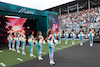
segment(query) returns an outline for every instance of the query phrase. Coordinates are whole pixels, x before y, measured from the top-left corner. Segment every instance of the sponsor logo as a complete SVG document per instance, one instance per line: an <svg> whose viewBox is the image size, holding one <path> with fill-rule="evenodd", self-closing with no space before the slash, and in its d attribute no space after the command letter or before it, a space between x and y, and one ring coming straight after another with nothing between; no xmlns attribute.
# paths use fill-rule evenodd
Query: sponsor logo
<svg viewBox="0 0 100 67"><path fill-rule="evenodd" d="M23 8L17 13L21 13L30 14L34 14L35 12L36 11L25 10L27 9Z"/></svg>

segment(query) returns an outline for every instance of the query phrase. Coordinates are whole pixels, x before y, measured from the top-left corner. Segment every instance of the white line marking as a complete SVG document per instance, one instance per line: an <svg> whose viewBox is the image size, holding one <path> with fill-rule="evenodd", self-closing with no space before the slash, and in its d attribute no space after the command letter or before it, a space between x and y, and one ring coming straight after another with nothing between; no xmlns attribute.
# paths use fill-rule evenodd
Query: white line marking
<svg viewBox="0 0 100 67"><path fill-rule="evenodd" d="M55 48L59 50L62 48Z"/></svg>
<svg viewBox="0 0 100 67"><path fill-rule="evenodd" d="M42 54L47 54L44 52L42 52Z"/></svg>
<svg viewBox="0 0 100 67"><path fill-rule="evenodd" d="M1 66L5 67L6 65L7 64L1 63L0 64Z"/></svg>
<svg viewBox="0 0 100 67"><path fill-rule="evenodd" d="M0 50L1 54L3 51Z"/></svg>
<svg viewBox="0 0 100 67"><path fill-rule="evenodd" d="M17 59L17 60L22 61L24 61L22 59L18 58Z"/></svg>

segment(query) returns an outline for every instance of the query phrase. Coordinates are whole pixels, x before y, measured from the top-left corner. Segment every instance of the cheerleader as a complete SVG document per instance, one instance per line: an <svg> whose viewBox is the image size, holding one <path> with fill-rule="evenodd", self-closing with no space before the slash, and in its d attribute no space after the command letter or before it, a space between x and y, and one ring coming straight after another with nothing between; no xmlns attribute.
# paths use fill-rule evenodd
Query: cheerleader
<svg viewBox="0 0 100 67"><path fill-rule="evenodd" d="M58 38L60 44L61 42L61 35L63 35L59 32L61 31L58 32Z"/></svg>
<svg viewBox="0 0 100 67"><path fill-rule="evenodd" d="M81 29L78 35L78 36L80 40L80 45L83 45L83 39L84 33L82 31Z"/></svg>
<svg viewBox="0 0 100 67"><path fill-rule="evenodd" d="M20 34L21 33L17 32L16 39L16 45L17 53L20 53L19 49L20 43L19 36L20 38Z"/></svg>
<svg viewBox="0 0 100 67"><path fill-rule="evenodd" d="M94 32L93 34L92 29L90 29L88 35L89 36L90 46L93 46L93 40Z"/></svg>
<svg viewBox="0 0 100 67"><path fill-rule="evenodd" d="M12 51L16 51L15 48L15 44L16 36L16 32L14 32L13 35L12 46Z"/></svg>
<svg viewBox="0 0 100 67"><path fill-rule="evenodd" d="M72 44L74 44L75 37L75 33L73 29L71 34L72 40Z"/></svg>
<svg viewBox="0 0 100 67"><path fill-rule="evenodd" d="M34 35L33 37L34 33L33 31L29 37L28 41L30 45L30 57L37 57L34 55L33 54L34 42L35 42L34 39Z"/></svg>
<svg viewBox="0 0 100 67"><path fill-rule="evenodd" d="M54 40L53 31L54 30L49 29L47 33L48 42L49 46L49 55L50 63L51 65L55 64L54 59L53 60L54 54L55 46L58 42Z"/></svg>
<svg viewBox="0 0 100 67"><path fill-rule="evenodd" d="M35 39L36 41L37 39L38 44L37 42L38 52L38 60L43 60L43 58L41 56L42 51L43 43L40 42L44 40L44 39L42 35L41 31L38 31L37 35Z"/></svg>
<svg viewBox="0 0 100 67"><path fill-rule="evenodd" d="M65 44L67 44L68 38L68 33L66 29L64 34L65 40Z"/></svg>
<svg viewBox="0 0 100 67"><path fill-rule="evenodd" d="M10 32L7 39L8 39L9 44L8 47L9 45L9 50L13 50L11 48L11 44L13 39L12 30L10 30Z"/></svg>
<svg viewBox="0 0 100 67"><path fill-rule="evenodd" d="M22 55L26 55L25 50L26 40L25 31L23 29L20 37L22 48Z"/></svg>

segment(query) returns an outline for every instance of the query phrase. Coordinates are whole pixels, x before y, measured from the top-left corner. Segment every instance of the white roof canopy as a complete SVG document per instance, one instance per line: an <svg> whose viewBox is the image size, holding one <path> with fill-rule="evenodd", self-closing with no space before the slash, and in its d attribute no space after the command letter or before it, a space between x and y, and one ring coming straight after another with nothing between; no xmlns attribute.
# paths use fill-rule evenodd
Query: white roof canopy
<svg viewBox="0 0 100 67"><path fill-rule="evenodd" d="M12 4L21 6L35 9L43 10L56 6L66 3L67 3L75 0L0 0L2 2L4 2Z"/></svg>

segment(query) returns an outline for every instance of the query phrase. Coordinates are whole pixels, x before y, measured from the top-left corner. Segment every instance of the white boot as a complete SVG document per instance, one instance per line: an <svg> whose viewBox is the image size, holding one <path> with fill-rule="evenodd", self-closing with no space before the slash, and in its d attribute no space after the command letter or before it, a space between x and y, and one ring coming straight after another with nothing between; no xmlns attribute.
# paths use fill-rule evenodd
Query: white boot
<svg viewBox="0 0 100 67"><path fill-rule="evenodd" d="M52 63L55 64L54 60Z"/></svg>
<svg viewBox="0 0 100 67"><path fill-rule="evenodd" d="M74 42L72 42L72 45L74 45Z"/></svg>
<svg viewBox="0 0 100 67"><path fill-rule="evenodd" d="M12 49L12 51L17 51L14 49Z"/></svg>
<svg viewBox="0 0 100 67"><path fill-rule="evenodd" d="M93 44L90 44L90 46L93 46Z"/></svg>
<svg viewBox="0 0 100 67"><path fill-rule="evenodd" d="M83 44L84 43L79 44L82 46Z"/></svg>
<svg viewBox="0 0 100 67"><path fill-rule="evenodd" d="M30 57L37 57L31 53L30 52Z"/></svg>
<svg viewBox="0 0 100 67"><path fill-rule="evenodd" d="M38 60L43 60L43 58L42 57L38 57Z"/></svg>
<svg viewBox="0 0 100 67"><path fill-rule="evenodd" d="M22 55L26 55L26 53L24 52L22 52Z"/></svg>
<svg viewBox="0 0 100 67"><path fill-rule="evenodd" d="M67 44L67 42L64 43Z"/></svg>
<svg viewBox="0 0 100 67"><path fill-rule="evenodd" d="M55 62L50 60L50 65L54 65L55 63Z"/></svg>
<svg viewBox="0 0 100 67"><path fill-rule="evenodd" d="M10 47L9 50L12 50Z"/></svg>
<svg viewBox="0 0 100 67"><path fill-rule="evenodd" d="M19 49L18 51L17 49L17 53L20 53Z"/></svg>

